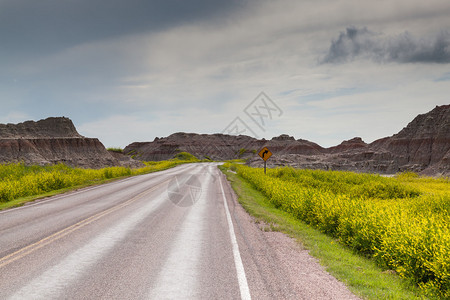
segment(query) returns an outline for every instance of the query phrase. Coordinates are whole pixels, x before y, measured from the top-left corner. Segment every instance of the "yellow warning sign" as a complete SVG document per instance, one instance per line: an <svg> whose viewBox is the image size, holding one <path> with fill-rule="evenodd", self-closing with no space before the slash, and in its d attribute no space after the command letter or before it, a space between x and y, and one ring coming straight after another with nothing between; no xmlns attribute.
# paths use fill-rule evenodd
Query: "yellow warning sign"
<svg viewBox="0 0 450 300"><path fill-rule="evenodd" d="M268 148L266 147L262 148L258 154L264 161L268 161L266 160L269 159L272 155L272 154Z"/></svg>

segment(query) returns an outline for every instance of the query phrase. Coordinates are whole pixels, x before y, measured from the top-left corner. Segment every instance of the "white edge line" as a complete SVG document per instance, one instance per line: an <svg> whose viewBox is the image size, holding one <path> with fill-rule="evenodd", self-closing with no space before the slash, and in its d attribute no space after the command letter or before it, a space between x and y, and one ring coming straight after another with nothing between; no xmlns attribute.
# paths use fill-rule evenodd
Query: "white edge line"
<svg viewBox="0 0 450 300"><path fill-rule="evenodd" d="M250 300L251 298L250 292L242 260L240 255L239 248L234 230L234 228L228 206L222 183L221 177L219 177L220 187L221 185L221 190L224 202L225 209L228 225L231 242L237 275L240 291L241 299Z"/></svg>

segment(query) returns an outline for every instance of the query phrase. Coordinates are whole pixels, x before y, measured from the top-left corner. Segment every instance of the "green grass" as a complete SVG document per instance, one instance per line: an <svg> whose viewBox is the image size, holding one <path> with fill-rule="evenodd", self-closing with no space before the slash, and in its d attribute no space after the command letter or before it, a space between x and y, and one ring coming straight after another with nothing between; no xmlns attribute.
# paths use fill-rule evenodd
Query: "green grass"
<svg viewBox="0 0 450 300"><path fill-rule="evenodd" d="M187 161L198 162L199 160L193 155L187 152L179 152L181 153L177 153L174 157L174 159L182 160Z"/></svg>
<svg viewBox="0 0 450 300"><path fill-rule="evenodd" d="M233 159L229 160L225 160L224 162L231 163L239 163L237 164L241 163L245 163L247 161L244 159Z"/></svg>
<svg viewBox="0 0 450 300"><path fill-rule="evenodd" d="M123 149L119 147L110 147L106 149L109 151L120 153L123 153Z"/></svg>
<svg viewBox="0 0 450 300"><path fill-rule="evenodd" d="M389 271L385 271L376 265L374 261L360 255L340 244L333 238L308 225L286 212L276 208L266 197L251 184L238 175L228 171L224 166L218 167L224 172L238 196L239 201L246 211L252 215L258 220L271 224L271 228L285 233L299 241L303 247L309 250L311 255L317 258L330 274L347 285L352 292L364 299L428 299L419 289L410 282Z"/></svg>
<svg viewBox="0 0 450 300"><path fill-rule="evenodd" d="M238 152L238 156L239 158L243 156L248 150L244 148L241 148Z"/></svg>

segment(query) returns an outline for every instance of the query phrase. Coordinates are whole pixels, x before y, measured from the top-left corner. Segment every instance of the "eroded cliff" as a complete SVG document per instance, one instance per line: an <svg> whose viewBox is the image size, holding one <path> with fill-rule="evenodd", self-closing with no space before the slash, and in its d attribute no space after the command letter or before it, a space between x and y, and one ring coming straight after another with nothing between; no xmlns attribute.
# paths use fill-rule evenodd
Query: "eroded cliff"
<svg viewBox="0 0 450 300"><path fill-rule="evenodd" d="M66 117L56 118L53 117L35 122L29 121L17 124L0 124L0 163L21 162L28 164L36 164L41 165L63 163L72 166L90 168L99 168L109 166L121 165L120 161L109 153L101 142L96 138L87 138L80 135L77 131L72 121Z"/></svg>
<svg viewBox="0 0 450 300"><path fill-rule="evenodd" d="M260 140L244 135L236 136L217 134L176 133L164 138L157 138L152 142L131 143L123 151L141 160L159 160L170 159L177 153L184 151L188 152L201 159L206 158L217 160L240 158L248 158L248 164L255 166L262 166L263 162L256 154L262 147L267 146L274 155L268 161L268 167L284 166L288 165L299 168L338 170L346 170L362 172L373 172L385 174L392 174L404 171L413 171L429 175L450 175L450 104L437 107L428 113L419 115L402 130L393 136L380 139L368 144L358 137L343 142L339 145L329 148L324 148L315 143L285 135L281 135L270 140Z"/></svg>

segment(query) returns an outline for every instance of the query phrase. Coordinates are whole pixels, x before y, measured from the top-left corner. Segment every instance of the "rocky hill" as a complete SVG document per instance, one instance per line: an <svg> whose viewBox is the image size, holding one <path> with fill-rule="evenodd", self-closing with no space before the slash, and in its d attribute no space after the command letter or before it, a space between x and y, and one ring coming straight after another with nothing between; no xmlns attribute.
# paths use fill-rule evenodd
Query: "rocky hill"
<svg viewBox="0 0 450 300"><path fill-rule="evenodd" d="M132 143L123 150L126 155L108 152L98 139L84 137L79 134L71 120L67 118L50 118L36 122L28 121L18 124L0 124L0 163L17 162L22 161L28 164L52 164L61 162L73 166L96 168L120 165L135 167L143 165L134 159L149 161L172 159L178 152L186 151L201 159L206 158L217 160L240 158L248 159L248 163L253 166L262 166L263 162L256 154L264 146L269 148L274 155L268 161L268 167L284 166L288 165L299 168L338 170L348 170L362 172L375 172L385 174L392 174L403 171L413 171L428 175L450 175L450 105L438 106L428 113L419 115L397 134L377 140L368 144L358 137L345 141L334 147L324 148L315 143L285 135L281 135L270 140L258 139L242 135L238 136L214 134L176 133L164 138L157 138L152 142Z"/></svg>
<svg viewBox="0 0 450 300"><path fill-rule="evenodd" d="M51 117L44 120L36 121L27 121L17 124L0 124L0 139L17 139L58 138L83 138L77 131L72 121L68 118L62 117L59 118Z"/></svg>
<svg viewBox="0 0 450 300"><path fill-rule="evenodd" d="M183 151L189 152L199 158L209 158L217 160L240 158L248 158L248 163L253 166L262 166L263 162L256 154L262 147L267 146L274 155L268 161L268 167L283 166L287 165L299 168L324 169L331 170L347 170L363 172L375 172L385 174L392 174L404 171L414 171L429 175L450 175L450 105L439 106L427 113L418 116L402 130L393 136L380 139L368 144L358 137L342 142L339 146L324 148L315 143L285 135L275 137L270 140L260 140L244 135L236 136L217 134L176 133L164 138L157 138L152 142L133 143L127 146L123 151L141 160L162 160L171 158L177 153Z"/></svg>
<svg viewBox="0 0 450 300"><path fill-rule="evenodd" d="M188 152L201 159L208 158L215 160L225 160L239 158L249 158L255 155L256 151L264 146L270 146L271 152L283 153L306 154L320 154L325 150L317 144L304 140L297 140L287 135L282 135L271 140L267 140L263 139L259 140L249 136L241 135L237 136L220 134L205 134L187 133L179 132L164 138L157 138L152 142L138 142L130 144L124 149L124 153L131 155L142 161L164 160L173 158L175 154L183 151Z"/></svg>
<svg viewBox="0 0 450 300"><path fill-rule="evenodd" d="M0 163L19 162L23 162L27 164L36 164L41 165L59 163L64 163L72 166L92 168L99 168L107 166L124 165L141 165L140 163L134 162L122 162L107 151L102 143L97 138L87 138L80 135L70 119L62 117L60 118L50 118L36 122L32 121L28 121L17 124L0 124Z"/></svg>
<svg viewBox="0 0 450 300"><path fill-rule="evenodd" d="M239 152L242 149L257 149L261 143L256 139L246 136L234 136L219 134L214 134L210 135L206 134L184 133L180 132L171 135L165 138L157 138L152 142L138 142L130 144L124 149L124 153L131 155L137 159L145 161L154 161L170 159L176 154L183 151L188 152L199 158L209 158L215 160L231 159L240 156ZM246 150L241 155L248 155Z"/></svg>
<svg viewBox="0 0 450 300"><path fill-rule="evenodd" d="M419 115L403 129L395 135L377 140L370 144L366 144L361 138L355 138L341 143L340 145L323 150L321 154L311 155L306 154L294 155L290 153L282 154L270 159L269 166L289 165L300 168L344 170L363 172L374 172L384 174L392 174L405 171L412 171L427 175L450 175L450 105L436 106L431 112ZM255 166L262 165L261 161L256 158L252 158L249 163Z"/></svg>
<svg viewBox="0 0 450 300"><path fill-rule="evenodd" d="M385 151L392 154L400 169L408 169L432 174L437 173L448 173L450 166L450 105L438 106L428 113L419 115L398 133L388 138L377 140L371 144L372 148L378 151Z"/></svg>

